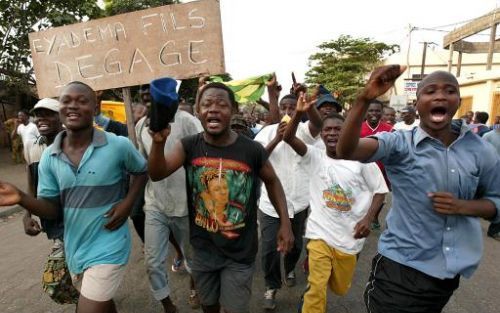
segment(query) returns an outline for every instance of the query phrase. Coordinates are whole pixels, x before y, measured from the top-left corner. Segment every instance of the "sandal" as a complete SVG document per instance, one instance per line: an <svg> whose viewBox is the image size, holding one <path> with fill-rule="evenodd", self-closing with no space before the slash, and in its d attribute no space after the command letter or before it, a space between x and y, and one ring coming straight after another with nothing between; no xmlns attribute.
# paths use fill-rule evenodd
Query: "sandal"
<svg viewBox="0 0 500 313"><path fill-rule="evenodd" d="M180 259L174 258L173 263L171 269L174 272L179 272L183 270L184 269L183 262L183 258Z"/></svg>

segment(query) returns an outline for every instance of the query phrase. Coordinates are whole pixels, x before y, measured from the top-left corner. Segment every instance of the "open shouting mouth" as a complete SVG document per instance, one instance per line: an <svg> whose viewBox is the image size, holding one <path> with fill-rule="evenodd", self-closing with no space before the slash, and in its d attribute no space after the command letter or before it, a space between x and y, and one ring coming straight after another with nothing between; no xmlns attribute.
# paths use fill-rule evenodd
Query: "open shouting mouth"
<svg viewBox="0 0 500 313"><path fill-rule="evenodd" d="M446 107L444 106L437 106L433 108L432 108L430 112L430 121L434 123L440 123L446 120L447 115L448 111Z"/></svg>
<svg viewBox="0 0 500 313"><path fill-rule="evenodd" d="M216 128L221 126L221 122L220 119L210 117L212 118L207 118L207 127L212 128Z"/></svg>

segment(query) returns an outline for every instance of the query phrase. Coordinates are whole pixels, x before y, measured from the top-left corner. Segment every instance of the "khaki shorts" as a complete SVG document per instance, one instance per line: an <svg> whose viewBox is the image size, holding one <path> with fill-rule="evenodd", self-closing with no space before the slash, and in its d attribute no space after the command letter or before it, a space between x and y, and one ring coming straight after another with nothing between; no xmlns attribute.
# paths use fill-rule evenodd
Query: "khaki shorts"
<svg viewBox="0 0 500 313"><path fill-rule="evenodd" d="M80 291L81 295L90 300L95 301L102 302L111 300L115 295L123 279L125 271L125 265L107 264L101 264L90 267L81 274L71 275L74 286Z"/></svg>

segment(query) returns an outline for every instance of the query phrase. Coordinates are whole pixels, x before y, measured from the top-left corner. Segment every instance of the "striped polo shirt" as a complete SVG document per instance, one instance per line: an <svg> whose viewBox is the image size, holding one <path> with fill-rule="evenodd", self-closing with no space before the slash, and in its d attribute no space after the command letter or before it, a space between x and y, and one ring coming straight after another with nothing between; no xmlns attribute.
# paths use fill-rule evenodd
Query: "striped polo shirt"
<svg viewBox="0 0 500 313"><path fill-rule="evenodd" d="M70 272L74 274L79 274L89 267L100 264L127 264L130 252L131 240L128 226L126 222L116 230L110 231L103 227L109 220L105 215L114 205L125 197L126 179L126 174L136 175L146 173L146 161L134 147L127 138L94 129L92 141L83 156L77 168L62 151L62 141L66 134L65 130L59 134L52 145L43 152L39 167L38 197L58 201L63 210L65 227L64 236L66 259Z"/></svg>

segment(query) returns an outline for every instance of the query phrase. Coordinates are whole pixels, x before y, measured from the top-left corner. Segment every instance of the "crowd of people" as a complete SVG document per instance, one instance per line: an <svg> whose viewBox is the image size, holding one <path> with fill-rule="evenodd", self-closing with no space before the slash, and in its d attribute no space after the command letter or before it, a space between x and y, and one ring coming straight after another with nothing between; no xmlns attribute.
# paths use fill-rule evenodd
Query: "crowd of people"
<svg viewBox="0 0 500 313"><path fill-rule="evenodd" d="M289 93L280 98L280 87L274 75L268 84L269 114L260 117L248 110L241 111L232 90L222 83L211 83L201 80L194 107L174 97L167 98L145 86L140 90L141 102L133 107L137 147L127 140L127 126L103 116L99 108L101 94L82 82L72 82L62 89L59 99L42 99L34 107L35 124L30 124L26 113L19 112L18 127L11 133L22 135L30 191L24 192L6 182L0 182L0 205L20 205L27 210L23 220L25 232L33 237L43 231L53 243L44 275L44 289L57 303L77 303L77 313L117 313L113 299L124 276L131 248L131 238L127 221L130 216L141 239L152 296L161 303L166 313L178 312L170 296L172 288L166 265L171 242L175 250L172 271L186 270L190 276L189 304L206 312L248 312L252 291L252 279L256 271L262 271L265 285L262 306L268 310L276 309L276 294L284 285L291 287L296 284L296 273L304 245L307 256L302 266L308 272L307 283L298 310L305 313L326 312L327 289L342 297L349 291L360 252L370 231L383 227L379 215L385 204L387 194L392 191L392 202L364 293L368 313L440 312L458 287L461 276L469 278L478 267L482 254L481 218L491 221L487 236L500 239L500 117L496 117L493 127L486 126L487 112L476 112L473 122L468 116L453 120L460 104L459 84L452 74L440 71L430 74L418 84L416 104L401 108L398 122L396 110L376 100L390 89L406 67L391 65L375 69L347 113L337 99L321 85L309 92L304 85L294 84ZM158 131L150 130L153 115L147 110L160 101L179 107L170 126ZM262 269L255 268L259 246ZM57 270L60 275L45 275Z"/></svg>

